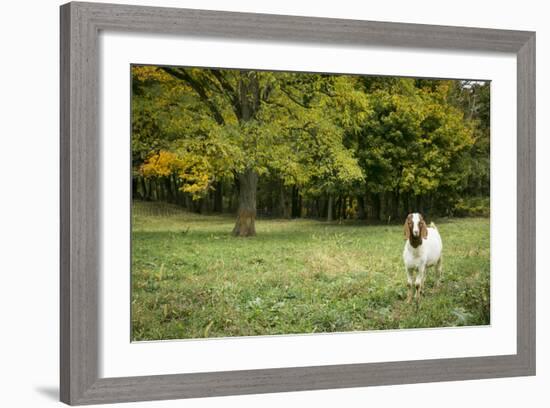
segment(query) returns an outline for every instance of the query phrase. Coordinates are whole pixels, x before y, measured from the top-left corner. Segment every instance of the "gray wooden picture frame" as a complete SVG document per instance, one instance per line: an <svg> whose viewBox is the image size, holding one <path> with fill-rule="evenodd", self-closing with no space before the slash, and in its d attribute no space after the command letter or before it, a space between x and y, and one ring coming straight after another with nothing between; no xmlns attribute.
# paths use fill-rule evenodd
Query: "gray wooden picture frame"
<svg viewBox="0 0 550 408"><path fill-rule="evenodd" d="M316 18L89 3L77 3L61 5L61 93L60 120L61 140L60 183L61 250L60 257L60 400L72 405L307 390L534 375L535 371L535 32ZM98 164L100 160L98 125L98 84L99 62L98 35L101 30L294 42L362 46L368 45L514 53L517 58L517 353L513 355L288 368L117 378L100 378L98 374L99 284L100 251L99 204L100 193Z"/></svg>

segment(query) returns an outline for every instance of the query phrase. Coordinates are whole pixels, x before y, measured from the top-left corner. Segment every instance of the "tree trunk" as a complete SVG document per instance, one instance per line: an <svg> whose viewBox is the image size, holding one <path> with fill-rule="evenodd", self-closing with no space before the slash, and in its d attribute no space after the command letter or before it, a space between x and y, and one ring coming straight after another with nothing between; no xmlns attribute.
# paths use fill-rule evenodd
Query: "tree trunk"
<svg viewBox="0 0 550 408"><path fill-rule="evenodd" d="M139 178L141 186L142 195L142 199L146 201L147 199L148 201L148 193L146 183L146 181L144 177L140 176Z"/></svg>
<svg viewBox="0 0 550 408"><path fill-rule="evenodd" d="M230 192L228 195L228 207L227 207L229 212L233 212L234 210L233 204L235 192L235 188L232 184L230 191ZM227 194L227 191L226 192Z"/></svg>
<svg viewBox="0 0 550 408"><path fill-rule="evenodd" d="M180 186L177 178L174 175L174 186L178 200L179 205L183 207L186 207L185 193L180 189Z"/></svg>
<svg viewBox="0 0 550 408"><path fill-rule="evenodd" d="M133 177L132 178L132 199L137 199L135 198L141 199L138 189L138 185L137 178Z"/></svg>
<svg viewBox="0 0 550 408"><path fill-rule="evenodd" d="M341 201L342 205L341 206L340 220L346 219L347 217L347 196L342 196Z"/></svg>
<svg viewBox="0 0 550 408"><path fill-rule="evenodd" d="M381 221L381 198L379 193L373 193L372 196L373 216L371 217L377 221Z"/></svg>
<svg viewBox="0 0 550 408"><path fill-rule="evenodd" d="M411 209L411 201L412 201L410 193L403 193L401 196L401 201L403 213L405 216L412 212Z"/></svg>
<svg viewBox="0 0 550 408"><path fill-rule="evenodd" d="M184 196L185 206L187 210L191 212L194 210L192 198L188 193L183 193L185 194Z"/></svg>
<svg viewBox="0 0 550 408"><path fill-rule="evenodd" d="M144 187L145 195L145 200L148 201L152 201L152 194L151 183L150 179L147 179L143 178Z"/></svg>
<svg viewBox="0 0 550 408"><path fill-rule="evenodd" d="M218 181L218 182L215 183L214 188L215 188L214 192L214 196L213 211L217 213L222 213L223 211L223 198L222 183Z"/></svg>
<svg viewBox="0 0 550 408"><path fill-rule="evenodd" d="M338 221L341 221L343 218L343 213L345 210L345 198L341 195L340 195L337 201L337 212L336 217Z"/></svg>
<svg viewBox="0 0 550 408"><path fill-rule="evenodd" d="M151 178L149 183L150 187L150 192L151 200L154 201L158 201L158 193L156 184L155 180Z"/></svg>
<svg viewBox="0 0 550 408"><path fill-rule="evenodd" d="M422 196L420 195L416 197L416 205L417 211L425 215L424 212L425 212L424 210Z"/></svg>
<svg viewBox="0 0 550 408"><path fill-rule="evenodd" d="M291 204L289 199L288 198L287 189L284 185L284 183L281 183L280 190L280 210L282 218L289 219L291 218Z"/></svg>
<svg viewBox="0 0 550 408"><path fill-rule="evenodd" d="M315 201L315 217L317 218L321 218L322 216L322 206L321 201L318 197Z"/></svg>
<svg viewBox="0 0 550 408"><path fill-rule="evenodd" d="M357 219L362 220L366 219L365 201L363 195L358 195L357 198Z"/></svg>
<svg viewBox="0 0 550 408"><path fill-rule="evenodd" d="M391 219L393 220L397 220L400 218L399 215L399 201L400 197L398 192L394 192L391 197Z"/></svg>
<svg viewBox="0 0 550 408"><path fill-rule="evenodd" d="M206 214L210 213L210 203L207 195L199 200L200 204L199 209L200 207L200 214L206 215Z"/></svg>
<svg viewBox="0 0 550 408"><path fill-rule="evenodd" d="M256 233L255 229L256 207L256 199L258 175L253 169L248 169L239 175L239 205L236 223L233 231L233 235L243 237L254 236Z"/></svg>
<svg viewBox="0 0 550 408"><path fill-rule="evenodd" d="M329 222L333 221L333 196L331 195L330 194L328 198L327 213L327 221Z"/></svg>
<svg viewBox="0 0 550 408"><path fill-rule="evenodd" d="M172 189L172 187L171 174L170 176L164 177L164 187L166 194L166 201L170 203L176 203L176 198L174 193Z"/></svg>
<svg viewBox="0 0 550 408"><path fill-rule="evenodd" d="M299 209L300 204L299 195L299 191L297 187L293 185L292 190L292 205L291 216L294 218L299 218L300 216L300 207Z"/></svg>

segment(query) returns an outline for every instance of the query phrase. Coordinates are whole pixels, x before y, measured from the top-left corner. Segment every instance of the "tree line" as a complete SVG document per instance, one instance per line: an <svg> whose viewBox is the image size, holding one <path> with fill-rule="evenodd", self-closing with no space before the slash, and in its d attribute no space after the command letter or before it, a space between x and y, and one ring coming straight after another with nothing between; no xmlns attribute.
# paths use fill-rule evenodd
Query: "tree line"
<svg viewBox="0 0 550 408"><path fill-rule="evenodd" d="M132 65L132 192L135 199L172 202L200 213L224 212L235 213L237 218L233 233L239 236L254 236L256 215L285 218L312 217L330 220L355 218L376 221L399 220L410 211L421 211L431 216L482 214L488 212L490 132L490 83L480 81L447 80L278 72Z"/></svg>

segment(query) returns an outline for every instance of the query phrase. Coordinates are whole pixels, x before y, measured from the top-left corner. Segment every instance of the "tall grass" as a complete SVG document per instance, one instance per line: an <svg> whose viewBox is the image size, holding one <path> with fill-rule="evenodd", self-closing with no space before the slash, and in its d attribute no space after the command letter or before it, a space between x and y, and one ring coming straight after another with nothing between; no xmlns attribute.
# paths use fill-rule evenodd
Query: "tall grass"
<svg viewBox="0 0 550 408"><path fill-rule="evenodd" d="M435 220L444 240L443 284L436 288L433 270L429 270L425 296L419 305L406 303L406 277L401 256L403 248L402 225L368 226L358 222L341 224L310 220L257 220L257 237L249 238L236 238L230 235L234 219L228 216L204 216L188 213L175 206L136 202L133 209L132 256L132 337L133 341L148 340L351 331L385 329L443 327L469 325L485 325L490 323L489 219L483 218Z"/></svg>

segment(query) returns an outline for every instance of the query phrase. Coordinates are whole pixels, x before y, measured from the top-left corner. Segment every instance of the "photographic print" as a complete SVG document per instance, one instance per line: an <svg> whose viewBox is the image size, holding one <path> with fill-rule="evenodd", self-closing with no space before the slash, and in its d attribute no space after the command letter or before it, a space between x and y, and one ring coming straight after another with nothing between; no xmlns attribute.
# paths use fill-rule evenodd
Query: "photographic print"
<svg viewBox="0 0 550 408"><path fill-rule="evenodd" d="M490 325L490 81L466 79L443 79L144 65L131 65L131 181L132 185L131 238L131 340L136 341L324 333Z"/></svg>

